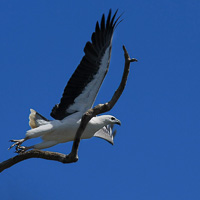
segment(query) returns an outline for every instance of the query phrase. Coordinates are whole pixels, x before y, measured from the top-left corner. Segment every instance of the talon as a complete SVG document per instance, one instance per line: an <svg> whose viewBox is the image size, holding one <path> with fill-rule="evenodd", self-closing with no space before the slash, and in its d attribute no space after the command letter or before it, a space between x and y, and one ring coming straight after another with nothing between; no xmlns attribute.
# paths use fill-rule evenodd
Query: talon
<svg viewBox="0 0 200 200"><path fill-rule="evenodd" d="M22 153L26 151L27 149L27 147L23 146L19 146L17 147L16 148L15 154L16 153Z"/></svg>
<svg viewBox="0 0 200 200"><path fill-rule="evenodd" d="M21 139L19 140L10 140L10 142L14 142L15 143L11 145L8 149L9 150L15 146L16 146L16 152L20 147L20 146L25 140L26 139Z"/></svg>

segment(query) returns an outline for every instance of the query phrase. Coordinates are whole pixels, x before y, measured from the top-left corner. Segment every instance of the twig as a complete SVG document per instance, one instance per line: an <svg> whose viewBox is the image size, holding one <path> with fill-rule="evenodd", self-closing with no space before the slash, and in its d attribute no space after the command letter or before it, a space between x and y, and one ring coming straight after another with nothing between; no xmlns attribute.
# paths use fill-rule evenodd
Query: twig
<svg viewBox="0 0 200 200"><path fill-rule="evenodd" d="M125 61L124 71L123 74L121 82L118 88L115 92L111 100L108 102L104 104L100 104L91 109L88 110L82 117L81 123L77 131L75 139L73 143L72 149L70 154L68 155L63 154L54 152L37 150L31 150L20 154L7 160L0 163L0 172L16 164L17 163L30 158L40 158L50 160L58 161L64 163L70 163L77 162L78 160L78 148L80 143L80 139L82 134L91 118L95 116L106 112L112 109L120 97L126 85L130 67L130 63L133 62L137 61L137 59L131 59L125 47L126 46L123 46Z"/></svg>
<svg viewBox="0 0 200 200"><path fill-rule="evenodd" d="M82 117L81 123L78 130L77 131L76 135L70 155L75 158L78 159L78 149L80 141L81 136L87 125L87 124L91 119L91 118L95 116L106 112L112 109L120 97L125 87L127 80L129 72L131 62L137 62L137 59L133 58L131 59L124 45L123 46L125 61L125 63L124 70L121 82L118 88L115 92L111 100L108 102L104 104L99 104L93 108L88 110Z"/></svg>

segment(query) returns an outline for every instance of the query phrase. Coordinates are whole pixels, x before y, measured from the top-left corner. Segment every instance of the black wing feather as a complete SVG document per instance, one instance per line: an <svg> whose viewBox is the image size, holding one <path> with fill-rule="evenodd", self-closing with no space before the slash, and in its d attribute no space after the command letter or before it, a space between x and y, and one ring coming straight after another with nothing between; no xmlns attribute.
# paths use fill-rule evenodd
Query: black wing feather
<svg viewBox="0 0 200 200"><path fill-rule="evenodd" d="M111 43L113 32L116 24L115 17L118 11L116 11L111 19L111 11L110 9L107 19L105 23L105 16L103 13L100 25L100 27L98 22L96 23L95 32L93 33L91 38L92 42L87 42L84 49L85 54L77 68L68 82L64 90L63 95L60 101L60 103L55 105L52 110L51 116L56 119L61 120L70 114L72 114L71 112L67 112L67 110L74 102L74 101L81 93L87 85L89 83L93 80L93 78L98 72L102 57L107 49Z"/></svg>

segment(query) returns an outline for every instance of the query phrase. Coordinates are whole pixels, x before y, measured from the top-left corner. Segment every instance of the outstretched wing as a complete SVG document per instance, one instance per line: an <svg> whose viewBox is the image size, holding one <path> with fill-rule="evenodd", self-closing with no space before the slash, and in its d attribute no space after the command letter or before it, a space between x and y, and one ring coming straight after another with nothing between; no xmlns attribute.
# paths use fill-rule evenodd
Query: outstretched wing
<svg viewBox="0 0 200 200"><path fill-rule="evenodd" d="M111 56L112 38L114 30L120 17L115 20L117 10L111 19L111 11L110 9L107 19L105 23L105 16L103 13L100 26L98 22L96 24L95 32L93 33L91 38L92 42L87 42L84 49L85 54L77 68L68 82L65 88L61 99L59 104L55 105L51 112L51 116L55 119L62 120L67 116L75 112L84 112L92 107L98 92L108 70Z"/></svg>
<svg viewBox="0 0 200 200"><path fill-rule="evenodd" d="M111 144L113 145L114 144L114 140L113 140L116 134L116 130L113 131L113 129L114 125L112 124L113 125L109 125L105 126L94 134L94 137L98 137L103 139L107 141Z"/></svg>

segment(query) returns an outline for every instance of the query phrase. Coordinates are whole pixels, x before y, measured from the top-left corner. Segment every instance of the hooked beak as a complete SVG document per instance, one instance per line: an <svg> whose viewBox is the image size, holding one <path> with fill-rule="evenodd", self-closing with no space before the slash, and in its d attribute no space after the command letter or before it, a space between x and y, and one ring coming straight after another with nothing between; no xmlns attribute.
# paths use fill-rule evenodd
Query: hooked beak
<svg viewBox="0 0 200 200"><path fill-rule="evenodd" d="M121 121L119 120L115 123L121 126Z"/></svg>

